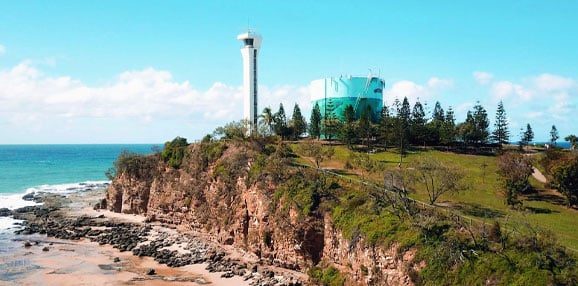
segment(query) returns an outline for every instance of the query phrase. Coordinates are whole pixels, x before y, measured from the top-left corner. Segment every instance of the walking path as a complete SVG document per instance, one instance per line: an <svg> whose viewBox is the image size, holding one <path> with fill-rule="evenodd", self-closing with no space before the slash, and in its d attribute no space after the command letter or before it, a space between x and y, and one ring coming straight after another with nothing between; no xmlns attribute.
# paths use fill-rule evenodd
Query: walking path
<svg viewBox="0 0 578 286"><path fill-rule="evenodd" d="M537 180L542 183L547 183L547 179L541 172L541 171L534 167L533 166L533 171L532 176Z"/></svg>

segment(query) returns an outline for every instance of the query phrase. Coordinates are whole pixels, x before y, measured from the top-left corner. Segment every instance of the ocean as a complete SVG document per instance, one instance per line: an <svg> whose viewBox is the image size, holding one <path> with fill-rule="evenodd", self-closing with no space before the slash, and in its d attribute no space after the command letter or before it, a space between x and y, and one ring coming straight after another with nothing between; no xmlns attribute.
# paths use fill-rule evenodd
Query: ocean
<svg viewBox="0 0 578 286"><path fill-rule="evenodd" d="M153 147L162 145L150 144L134 144L130 145L116 144L108 145L0 145L0 208L8 208L13 209L29 205L34 205L34 203L21 199L24 194L38 191L60 193L67 193L102 187L109 182L104 172L113 166L114 161L123 150L144 154L152 153ZM6 217L0 219L0 230L6 230L13 227L15 220Z"/></svg>

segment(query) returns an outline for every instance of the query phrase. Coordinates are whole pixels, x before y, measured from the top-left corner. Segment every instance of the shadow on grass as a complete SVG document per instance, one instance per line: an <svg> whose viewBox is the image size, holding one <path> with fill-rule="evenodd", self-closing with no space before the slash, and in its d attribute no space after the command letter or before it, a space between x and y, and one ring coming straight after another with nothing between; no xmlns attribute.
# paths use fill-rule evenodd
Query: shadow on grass
<svg viewBox="0 0 578 286"><path fill-rule="evenodd" d="M505 213L501 211L485 207L478 204L470 203L462 203L454 205L454 209L458 210L467 215L483 218L501 218L505 216Z"/></svg>
<svg viewBox="0 0 578 286"><path fill-rule="evenodd" d="M554 211L550 209L546 208L532 207L527 206L526 208L525 206L525 210L532 213L537 214L544 214L559 213L558 211Z"/></svg>
<svg viewBox="0 0 578 286"><path fill-rule="evenodd" d="M545 193L538 190L534 192L527 195L526 196L526 200L531 201L541 201L551 203L557 205L566 206L566 202L564 198L558 195L550 193Z"/></svg>
<svg viewBox="0 0 578 286"><path fill-rule="evenodd" d="M324 168L324 170L344 176L355 175L355 174L343 169L331 168Z"/></svg>

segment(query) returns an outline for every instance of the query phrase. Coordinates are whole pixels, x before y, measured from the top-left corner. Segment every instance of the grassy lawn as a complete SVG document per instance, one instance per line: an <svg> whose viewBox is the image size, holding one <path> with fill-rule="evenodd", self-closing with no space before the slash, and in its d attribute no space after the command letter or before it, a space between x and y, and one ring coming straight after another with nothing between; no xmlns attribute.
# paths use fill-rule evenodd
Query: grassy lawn
<svg viewBox="0 0 578 286"><path fill-rule="evenodd" d="M541 183L531 178L531 183L537 191L536 193L522 198L525 210L519 211L513 210L506 206L504 199L500 191L501 187L497 171L496 157L488 156L468 155L437 151L419 151L408 153L403 159L404 167L419 157L424 156L432 157L444 163L454 165L466 173L465 179L470 188L466 191L451 195L444 195L438 200L438 204L449 207L467 216L488 221L498 220L502 223L516 228L522 227L528 223L534 227L550 230L557 235L561 244L578 251L578 229L575 225L578 221L578 211L564 206L558 194L550 190L546 190ZM399 153L387 151L369 155L371 159L380 162L381 170L366 178L378 184L382 184L384 170L398 168L399 158ZM334 169L343 169L351 151L344 146L334 146L335 154L331 160L321 163L322 167ZM418 185L412 187L414 192L410 195L416 199L427 202L427 193ZM352 176L357 176L361 172L354 170L342 170ZM301 164L312 164L309 160L302 158L296 158ZM296 145L290 146L296 151Z"/></svg>

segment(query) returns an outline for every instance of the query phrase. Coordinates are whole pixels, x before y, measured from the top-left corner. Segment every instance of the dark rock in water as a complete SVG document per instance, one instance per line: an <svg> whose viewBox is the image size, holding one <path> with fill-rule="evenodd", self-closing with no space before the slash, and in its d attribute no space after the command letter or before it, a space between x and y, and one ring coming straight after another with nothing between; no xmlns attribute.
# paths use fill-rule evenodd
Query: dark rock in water
<svg viewBox="0 0 578 286"><path fill-rule="evenodd" d="M263 276L267 278L273 278L274 276L274 272L269 270L265 270L263 273Z"/></svg>
<svg viewBox="0 0 578 286"><path fill-rule="evenodd" d="M151 268L146 271L146 275L155 275L156 272L155 269Z"/></svg>
<svg viewBox="0 0 578 286"><path fill-rule="evenodd" d="M96 210L102 209L106 209L107 207L107 202L106 198L104 198L102 199L94 205L93 209Z"/></svg>
<svg viewBox="0 0 578 286"><path fill-rule="evenodd" d="M24 247L28 248L32 246L33 245L29 242L27 240L24 244Z"/></svg>
<svg viewBox="0 0 578 286"><path fill-rule="evenodd" d="M14 211L16 213L26 213L35 212L33 211L37 208L34 206L27 206L25 207L19 208Z"/></svg>
<svg viewBox="0 0 578 286"><path fill-rule="evenodd" d="M114 267L112 265L108 264L99 264L98 267L103 270L114 270Z"/></svg>
<svg viewBox="0 0 578 286"><path fill-rule="evenodd" d="M231 272L228 272L224 273L220 276L223 278L230 278L234 276L235 275Z"/></svg>
<svg viewBox="0 0 578 286"><path fill-rule="evenodd" d="M42 250L42 251L47 252L49 251L49 248L48 247L44 247Z"/></svg>
<svg viewBox="0 0 578 286"><path fill-rule="evenodd" d="M12 215L12 211L10 209L6 208L0 208L0 217L5 217L10 216Z"/></svg>
<svg viewBox="0 0 578 286"><path fill-rule="evenodd" d="M113 262L117 263L120 262L120 258L119 257L115 257L113 260Z"/></svg>
<svg viewBox="0 0 578 286"><path fill-rule="evenodd" d="M22 198L23 200L28 201L33 201L35 198L35 193L27 193L29 194L25 194Z"/></svg>

